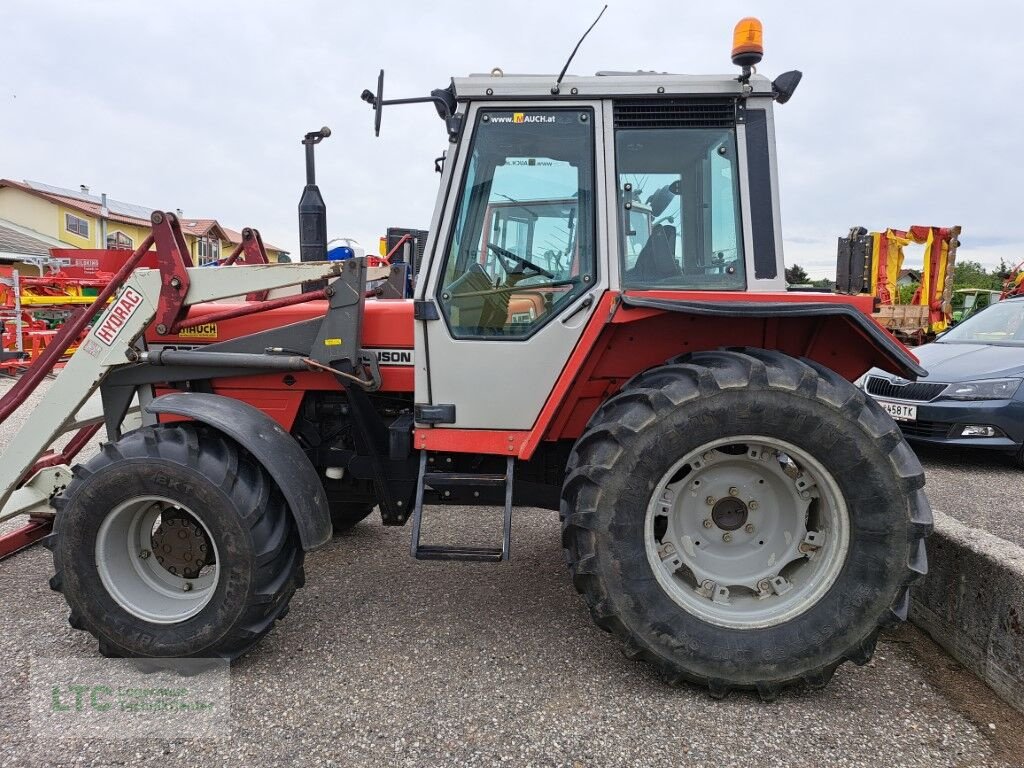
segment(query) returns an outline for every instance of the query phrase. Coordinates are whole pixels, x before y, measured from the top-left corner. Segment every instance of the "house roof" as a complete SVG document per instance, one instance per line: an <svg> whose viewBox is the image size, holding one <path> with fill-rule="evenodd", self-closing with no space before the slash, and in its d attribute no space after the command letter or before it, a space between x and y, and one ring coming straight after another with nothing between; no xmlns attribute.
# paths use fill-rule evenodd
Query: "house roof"
<svg viewBox="0 0 1024 768"><path fill-rule="evenodd" d="M24 233L21 229L11 226L6 222L0 219L0 254L7 255L17 255L49 257L52 245L47 241Z"/></svg>
<svg viewBox="0 0 1024 768"><path fill-rule="evenodd" d="M24 184L42 193L55 195L93 205L100 206L104 203L102 196L90 194L87 190L77 190L65 188L25 179ZM106 204L111 214L137 219L149 220L153 210L149 207L117 200L107 197Z"/></svg>
<svg viewBox="0 0 1024 768"><path fill-rule="evenodd" d="M0 187L6 186L16 188L38 197L96 217L101 216L102 208L100 199L90 195L34 182L18 182L6 179L0 179ZM145 209L140 206L134 206L107 199L107 219L114 221L148 227L151 223Z"/></svg>
<svg viewBox="0 0 1024 768"><path fill-rule="evenodd" d="M181 225L183 232L199 237L206 237L213 233L217 235L221 240L229 240L226 228L222 227L215 219L196 219L179 217L179 221Z"/></svg>
<svg viewBox="0 0 1024 768"><path fill-rule="evenodd" d="M221 225L215 219L189 219L181 218L182 230L199 237L207 236L214 231L218 231L221 240L237 245L242 242L242 236L240 232ZM274 251L285 252L283 249L264 241L265 248Z"/></svg>
<svg viewBox="0 0 1024 768"><path fill-rule="evenodd" d="M21 182L0 178L0 187L14 187L33 195L98 218L102 215L102 197L85 192L64 188L28 180ZM155 209L131 203L116 200L107 197L107 220L145 227L151 227L150 217ZM241 233L222 226L214 219L179 216L183 231L194 236L201 237L208 236L214 229L222 240L237 244L241 242ZM285 252L283 249L265 242L265 247L271 250Z"/></svg>
<svg viewBox="0 0 1024 768"><path fill-rule="evenodd" d="M225 239L231 243L236 245L242 242L242 236L241 232L225 227L220 227L226 236ZM282 253L287 253L286 249L274 245L264 240L264 247L268 250L276 251Z"/></svg>
<svg viewBox="0 0 1024 768"><path fill-rule="evenodd" d="M225 227L223 230L226 235L226 239L233 244L238 244L242 242L242 234L238 231L233 230ZM264 243L265 247L275 250L282 250L268 244Z"/></svg>

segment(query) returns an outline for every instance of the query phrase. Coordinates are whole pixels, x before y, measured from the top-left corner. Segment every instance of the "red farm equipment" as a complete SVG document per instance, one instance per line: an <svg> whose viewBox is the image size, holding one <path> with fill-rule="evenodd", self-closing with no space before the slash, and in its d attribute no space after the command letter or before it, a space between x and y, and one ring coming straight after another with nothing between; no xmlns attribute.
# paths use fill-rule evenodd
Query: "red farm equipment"
<svg viewBox="0 0 1024 768"><path fill-rule="evenodd" d="M38 276L23 276L15 268L0 268L0 320L4 324L0 337L0 371L15 372L24 369L37 359L56 334L58 329L76 310L89 306L108 281L109 275L81 276L62 269L50 269L46 274ZM68 350L69 355L76 348L72 345Z"/></svg>
<svg viewBox="0 0 1024 768"><path fill-rule="evenodd" d="M95 298L109 286L115 275L132 252L118 249L56 249L51 249L51 257L38 261L39 276L24 276L11 268L0 268L0 320L4 325L0 339L0 372L17 373L32 365L76 312L89 313L90 323L105 306L96 303ZM227 257L218 262L219 267L234 264L267 264L269 260L259 232L251 227L242 231L242 240ZM137 259L136 267L156 268L155 253L147 252ZM88 321L81 329L78 339L73 340L64 352L64 358L73 354L89 327ZM254 293L246 298L257 301L265 295ZM58 371L63 365L63 358L53 366Z"/></svg>
<svg viewBox="0 0 1024 768"><path fill-rule="evenodd" d="M153 231L89 308L98 311L117 293L0 460L1 516L31 515L38 535L52 517L53 588L64 593L73 626L97 636L101 653L112 656L237 658L267 634L304 582L304 555L377 509L385 526L412 523L411 553L416 559L501 562L510 557L513 508L524 505L557 510L570 574L598 625L622 639L628 655L651 663L671 681L692 681L718 696L740 687L771 698L789 684L824 685L842 661L867 662L881 626L907 618L910 583L926 571L924 538L932 526L921 467L891 418L851 383L873 366L910 378L924 373L913 356L871 318L872 297L786 291L778 210L773 108L791 97L801 75L791 71L772 81L750 70L760 58L760 26L746 19L736 30L739 77L604 73L598 76L470 76L421 98L384 100L382 71L375 92L363 92L379 126L384 106L432 102L449 141L435 214L410 298L406 293L408 263L327 262L324 209L313 175L313 149L329 132L306 135L307 185L300 206L301 263L193 268L173 214L153 214ZM504 527L492 547L420 542L426 505L494 505L504 509ZM73 319L0 405L0 419L14 411L85 324ZM75 429L74 450L99 428L107 435L98 454L70 469L73 450L45 453L57 435ZM136 268L154 244L155 268ZM631 223L634 205L645 212L643 229Z"/></svg>

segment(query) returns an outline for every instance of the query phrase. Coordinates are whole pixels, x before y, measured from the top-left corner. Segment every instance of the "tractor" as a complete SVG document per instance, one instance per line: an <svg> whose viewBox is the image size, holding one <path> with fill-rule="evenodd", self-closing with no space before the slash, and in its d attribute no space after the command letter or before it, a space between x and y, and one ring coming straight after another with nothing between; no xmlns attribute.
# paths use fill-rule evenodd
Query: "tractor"
<svg viewBox="0 0 1024 768"><path fill-rule="evenodd" d="M907 618L910 584L927 571L924 540L932 525L921 466L889 415L851 383L874 366L910 379L925 373L910 352L871 318L872 297L786 291L772 108L793 96L800 72L769 79L753 70L762 55L760 22L747 18L737 26L733 59L741 73L708 76L603 72L594 76L485 74L458 78L425 97L385 100L382 71L375 92L366 91L378 133L385 106L431 102L448 138L435 210L411 297L406 263L327 260L323 202L315 187L312 152L330 131L306 134L308 184L300 208L301 262L289 264L234 263L194 268L173 213L154 212L152 231L93 305L101 314L0 459L0 518L26 514L54 556L51 586L68 601L71 626L96 636L101 654L116 657L236 659L284 619L304 579L304 557L377 509L384 526L411 525L411 556L426 561L504 562L510 557L513 509L524 505L558 511L567 570L597 625L620 639L627 656L652 664L670 683L693 682L718 697L743 688L770 700L788 685L824 686L842 661L868 662L881 627ZM425 509L441 504L501 507L504 525L492 547L420 540ZM61 348L55 342L0 403L0 420L22 404ZM101 450L72 468L75 454L102 428ZM79 338L89 317L81 314L64 328L62 341ZM75 433L63 449L47 449L68 431ZM152 249L157 268L136 268Z"/></svg>

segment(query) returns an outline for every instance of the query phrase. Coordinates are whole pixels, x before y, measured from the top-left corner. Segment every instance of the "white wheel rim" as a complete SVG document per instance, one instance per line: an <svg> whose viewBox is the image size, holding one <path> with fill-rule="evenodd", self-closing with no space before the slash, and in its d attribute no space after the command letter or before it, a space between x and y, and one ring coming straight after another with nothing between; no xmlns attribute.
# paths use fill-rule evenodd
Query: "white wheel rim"
<svg viewBox="0 0 1024 768"><path fill-rule="evenodd" d="M118 505L109 512L100 527L95 544L96 565L101 581L109 594L123 609L135 617L156 624L180 623L199 613L211 600L219 582L221 564L215 541L205 523L192 510L176 501L161 496L143 496L133 498ZM160 563L159 553L154 551L154 531L161 522L161 514L171 511L188 515L191 523L200 526L206 540L201 542L212 551L213 562L203 567L195 578L188 578L171 572Z"/></svg>
<svg viewBox="0 0 1024 768"><path fill-rule="evenodd" d="M646 553L656 579L667 595L683 609L709 623L732 628L755 629L784 623L809 610L831 589L844 565L849 546L849 516L846 502L832 474L813 456L789 442L766 436L749 435L719 439L702 445L674 463L657 484L647 508L644 532Z"/></svg>

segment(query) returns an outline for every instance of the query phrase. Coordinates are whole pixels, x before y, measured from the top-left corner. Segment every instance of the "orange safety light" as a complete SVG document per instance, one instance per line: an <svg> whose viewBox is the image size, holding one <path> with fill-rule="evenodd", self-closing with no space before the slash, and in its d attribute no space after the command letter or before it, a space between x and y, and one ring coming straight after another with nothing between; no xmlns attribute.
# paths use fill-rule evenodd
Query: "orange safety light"
<svg viewBox="0 0 1024 768"><path fill-rule="evenodd" d="M380 257L383 257L387 255L387 238L383 236L379 238L379 246L378 248Z"/></svg>
<svg viewBox="0 0 1024 768"><path fill-rule="evenodd" d="M732 52L732 62L736 65L746 68L755 65L761 61L764 52L763 43L763 29L761 21L754 17L745 17L738 22L734 30L734 36Z"/></svg>

